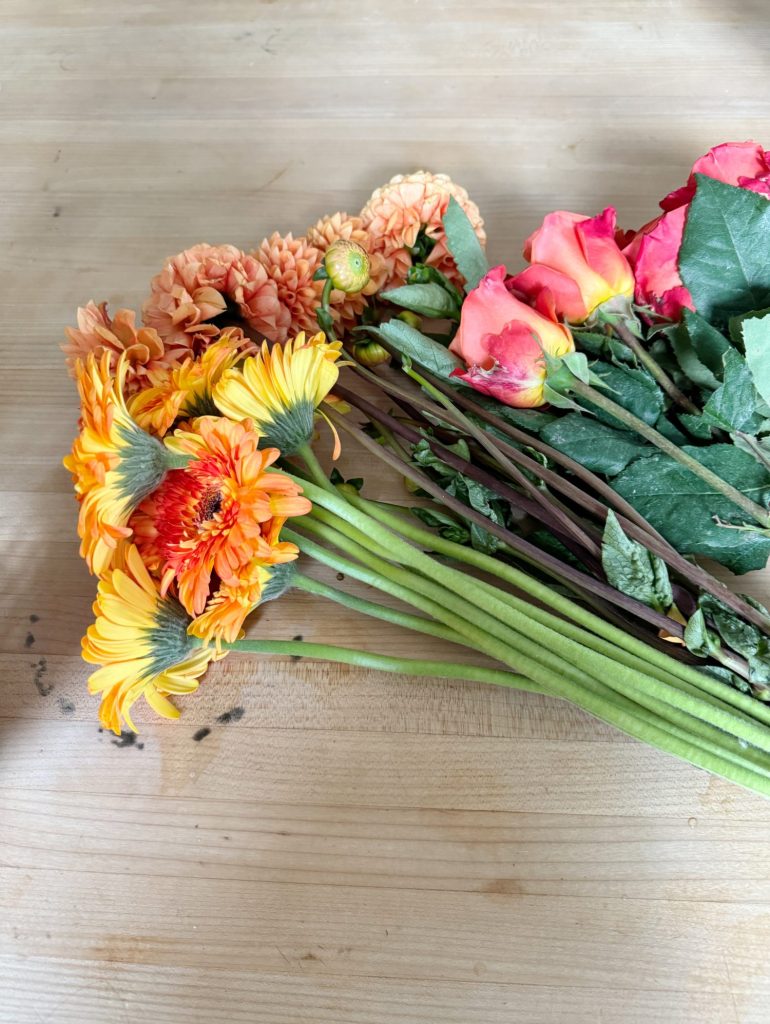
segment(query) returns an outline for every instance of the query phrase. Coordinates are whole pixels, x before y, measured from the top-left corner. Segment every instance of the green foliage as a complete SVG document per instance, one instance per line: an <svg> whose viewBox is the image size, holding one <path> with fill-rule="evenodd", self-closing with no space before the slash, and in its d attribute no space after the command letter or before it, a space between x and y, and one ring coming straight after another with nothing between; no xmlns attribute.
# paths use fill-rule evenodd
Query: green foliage
<svg viewBox="0 0 770 1024"><path fill-rule="evenodd" d="M707 657L717 652L720 648L719 638L713 632L708 629L703 611L698 608L688 621L684 634L684 641L687 648L694 654L701 657Z"/></svg>
<svg viewBox="0 0 770 1024"><path fill-rule="evenodd" d="M650 425L655 425L664 409L664 395L654 379L644 370L627 366L620 366L596 362L591 365L591 371L597 375L608 390L608 394L612 401L629 411ZM613 416L599 409L587 400L581 399L581 404L595 414L599 420L613 427L623 429L624 425Z"/></svg>
<svg viewBox="0 0 770 1024"><path fill-rule="evenodd" d="M768 272L768 254L770 250L770 204L767 199L750 191L729 185L701 175L696 175L697 187L689 210L679 257L679 269L683 282L690 292L696 309L710 323L726 324L732 316L770 306L770 276Z"/></svg>
<svg viewBox="0 0 770 1024"><path fill-rule="evenodd" d="M666 612L673 603L673 595L667 568L663 560L624 533L614 512L608 510L602 541L602 563L608 582L616 589L660 612Z"/></svg>
<svg viewBox="0 0 770 1024"><path fill-rule="evenodd" d="M642 454L651 454L655 450L636 434L626 430L618 430L594 418L572 412L555 420L541 429L540 435L543 440L591 471L614 477Z"/></svg>
<svg viewBox="0 0 770 1024"><path fill-rule="evenodd" d="M438 319L459 319L459 307L454 297L439 283L431 282L406 285L382 293L382 299L417 313L427 318Z"/></svg>
<svg viewBox="0 0 770 1024"><path fill-rule="evenodd" d="M732 610L710 595L702 595L698 602L706 617L712 621L725 644L746 658L749 663L749 681L756 684L770 684L770 639L755 626L735 614ZM766 611L760 604L759 610Z"/></svg>
<svg viewBox="0 0 770 1024"><path fill-rule="evenodd" d="M764 402L770 406L770 316L746 319L742 323L742 335L745 351L746 361L754 386Z"/></svg>
<svg viewBox="0 0 770 1024"><path fill-rule="evenodd" d="M755 431L762 419L757 414L759 397L746 361L735 349L729 349L724 356L724 369L723 382L717 390L713 392L703 410L703 420L708 424L726 431Z"/></svg>
<svg viewBox="0 0 770 1024"><path fill-rule="evenodd" d="M374 334L386 342L392 348L440 377L448 377L455 369L463 367L462 363L444 346L399 319L392 319L377 327L366 327L367 332Z"/></svg>
<svg viewBox="0 0 770 1024"><path fill-rule="evenodd" d="M465 291L469 292L476 287L489 268L487 258L479 240L465 212L454 197L450 197L448 208L443 218L443 224L446 234L448 247L460 272L465 279Z"/></svg>
<svg viewBox="0 0 770 1024"><path fill-rule="evenodd" d="M745 522L746 515L730 501L680 464L661 452L639 460L631 464L612 481L612 486L628 501L675 547L684 554L699 554L712 558L739 574L764 567L770 554L770 537L760 529L738 530L728 528L715 520L738 524ZM701 462L724 480L764 507L770 502L770 474L748 454L729 444L716 444L703 448L684 446L683 450Z"/></svg>

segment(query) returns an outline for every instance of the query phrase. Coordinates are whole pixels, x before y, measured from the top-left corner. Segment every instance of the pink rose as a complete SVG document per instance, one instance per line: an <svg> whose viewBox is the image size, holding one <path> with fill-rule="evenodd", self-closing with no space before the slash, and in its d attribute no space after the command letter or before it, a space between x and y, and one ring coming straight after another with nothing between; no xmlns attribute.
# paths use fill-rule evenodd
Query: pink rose
<svg viewBox="0 0 770 1024"><path fill-rule="evenodd" d="M603 304L620 296L630 300L634 289L634 278L630 265L615 241L616 211L610 207L594 218L562 211L557 211L546 216L541 227L532 234L525 244L524 256L532 265L511 279L511 285L515 291L532 300L545 288L551 292L556 313L570 322L583 323Z"/></svg>
<svg viewBox="0 0 770 1024"><path fill-rule="evenodd" d="M679 274L678 257L690 202L695 192L695 174L701 174L770 197L770 154L753 142L725 143L715 147L695 162L686 185L670 193L659 203L664 213L640 229L623 251L633 268L636 281L635 298L638 304L648 306L664 317L678 320L684 308L694 309L692 299Z"/></svg>
<svg viewBox="0 0 770 1024"><path fill-rule="evenodd" d="M541 293L537 310L515 297L506 286L506 271L503 265L489 271L463 302L460 327L449 349L465 361L467 369L454 371L453 376L458 376L479 391L491 395L506 404L517 407L533 407L543 404L543 390L546 374L545 353L555 357L574 351L574 343L569 329L557 320L549 295Z"/></svg>

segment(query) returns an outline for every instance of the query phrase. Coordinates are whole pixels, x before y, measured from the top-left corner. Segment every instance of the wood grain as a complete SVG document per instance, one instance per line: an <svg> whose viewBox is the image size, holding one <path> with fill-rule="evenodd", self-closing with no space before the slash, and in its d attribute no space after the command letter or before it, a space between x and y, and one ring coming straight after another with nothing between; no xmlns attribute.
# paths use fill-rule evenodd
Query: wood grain
<svg viewBox="0 0 770 1024"><path fill-rule="evenodd" d="M723 139L761 138L767 129L769 10L765 2L523 0L479 7L460 0L377 3L232 0L101 3L6 0L0 1L1 459L4 635L0 641L0 1020L5 1024L301 1024L765 1024L770 993L770 804L634 743L563 703L456 682L407 680L312 663L232 657L213 668L175 726L139 713L142 732L133 744L99 732L78 652L95 588L77 556L74 504L60 459L76 426L74 395L57 347L63 327L89 298L137 307L164 257L202 239L251 247L272 230L300 232L331 209L356 209L391 174L424 166L450 173L470 190L488 220L491 258L516 266L522 241L550 208L596 210L612 202L627 226L649 220L659 197L683 181L694 157ZM442 645L293 596L267 607L258 628L268 634L438 655ZM768 599L767 573L741 579L741 589ZM384 478L371 483L384 495L398 485Z"/></svg>

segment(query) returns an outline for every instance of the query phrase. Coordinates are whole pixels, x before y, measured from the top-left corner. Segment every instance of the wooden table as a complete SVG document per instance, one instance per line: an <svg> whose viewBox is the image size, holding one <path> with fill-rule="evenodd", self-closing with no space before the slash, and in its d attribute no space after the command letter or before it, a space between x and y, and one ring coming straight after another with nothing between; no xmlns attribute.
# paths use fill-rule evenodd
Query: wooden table
<svg viewBox="0 0 770 1024"><path fill-rule="evenodd" d="M95 586L77 557L74 502L61 460L75 429L75 399L57 345L76 308L90 298L136 307L164 257L202 239L251 247L272 230L301 232L323 212L356 208L390 174L426 165L466 184L488 219L491 256L516 263L522 240L552 207L594 212L614 202L625 225L649 220L659 196L683 181L694 157L721 140L768 136L768 6L763 0L662 2L526 0L479 6L461 0L373 3L233 0L102 3L6 0L1 5L2 431L3 663L0 729L0 1020L5 1024L300 1024L765 1024L770 1018L770 803L643 747L559 703L458 682L412 681L317 664L232 657L213 669L177 724L162 724L143 713L136 743L101 733L78 652ZM275 637L303 637L415 653L442 649L297 595L268 607L259 628ZM767 599L767 581L756 573L742 588Z"/></svg>

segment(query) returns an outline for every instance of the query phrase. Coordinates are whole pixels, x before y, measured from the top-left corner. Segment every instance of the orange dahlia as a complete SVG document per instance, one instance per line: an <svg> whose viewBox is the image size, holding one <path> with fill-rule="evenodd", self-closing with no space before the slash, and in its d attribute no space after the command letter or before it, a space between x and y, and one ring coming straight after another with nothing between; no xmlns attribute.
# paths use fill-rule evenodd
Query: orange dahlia
<svg viewBox="0 0 770 1024"><path fill-rule="evenodd" d="M101 574L108 568L120 541L130 536L129 517L141 500L158 486L169 467L180 465L180 458L140 428L128 412L123 394L124 380L128 365L126 354L119 358L115 378L110 371L112 353L104 351L98 361L92 352L84 362L76 363L75 373L81 400L81 430L63 464L72 474L76 495L80 504L78 531L81 541L80 553L93 573Z"/></svg>
<svg viewBox="0 0 770 1024"><path fill-rule="evenodd" d="M156 330L145 327L136 328L134 311L119 308L113 319L109 314L106 303L96 304L91 300L85 307L79 307L77 311L77 328L65 327L67 340L62 346L70 372L74 377L77 360L85 360L89 353L99 356L106 351L110 353L110 367L113 372L119 358L124 352L128 363L126 375L126 390L129 394L146 384L151 373L167 365L164 344Z"/></svg>
<svg viewBox="0 0 770 1024"><path fill-rule="evenodd" d="M411 251L422 231L434 244L425 262L439 270L455 283L461 284L463 280L447 248L442 220L452 195L466 213L480 241L484 244L486 237L478 207L470 199L465 189L453 182L447 175L420 171L407 175L397 175L387 184L375 191L361 212L361 219L372 240L373 252L381 255L388 268L387 289L405 283L412 260Z"/></svg>
<svg viewBox="0 0 770 1024"><path fill-rule="evenodd" d="M276 287L259 261L230 245L213 246L201 243L169 259L163 269L151 282L151 295L142 308L145 325L155 329L169 347L175 348L184 355L190 352L193 336L214 337L219 329L212 321L229 310L243 318L250 327L274 341L282 336L289 323L289 314L279 300Z"/></svg>
<svg viewBox="0 0 770 1024"><path fill-rule="evenodd" d="M210 345L198 359L187 357L178 367L154 372L150 376L151 385L134 396L128 406L130 414L143 429L162 438L179 418L185 419L217 413L212 394L214 386L220 378L237 360L256 348L239 328L230 328L223 331L218 339Z"/></svg>
<svg viewBox="0 0 770 1024"><path fill-rule="evenodd" d="M189 431L177 431L168 444L190 460L183 469L169 472L161 486L142 503L132 519L137 545L147 565L161 577L161 591L164 595L175 582L182 605L192 616L202 614L214 585L238 586L245 570L255 562L269 564L293 560L299 552L295 545L279 541L280 530L288 517L307 514L312 505L300 495L300 487L285 474L268 469L281 454L275 449L259 450L259 436L249 421L239 423L223 418L207 416L195 420Z"/></svg>
<svg viewBox="0 0 770 1024"><path fill-rule="evenodd" d="M332 244L340 240L355 242L361 246L369 256L369 281L361 292L354 294L347 294L335 290L331 293L331 307L338 309L343 327L351 326L357 323L367 303L367 297L384 290L389 274L388 266L381 253L376 252L370 233L365 228L361 217L351 216L344 212L339 212L320 219L307 233L308 241L324 255Z"/></svg>
<svg viewBox="0 0 770 1024"><path fill-rule="evenodd" d="M314 275L323 262L323 253L304 237L294 238L292 234L282 236L276 232L262 242L261 246L252 254L260 263L276 287L279 300L288 313L288 320L282 333L277 336L269 335L270 340L283 342L290 335L303 331L317 331L316 310L320 304L324 281L314 281Z"/></svg>
<svg viewBox="0 0 770 1024"><path fill-rule="evenodd" d="M123 566L110 571L100 579L94 609L96 620L82 640L82 656L86 662L102 666L89 677L89 692L101 694L100 720L105 727L120 735L123 721L136 732L131 716L131 707L141 695L159 715L168 718L179 718L179 710L166 698L170 694L182 694L192 692L211 661L224 655L189 635L190 618L175 599L160 594L158 583L151 578L136 548L127 544Z"/></svg>

